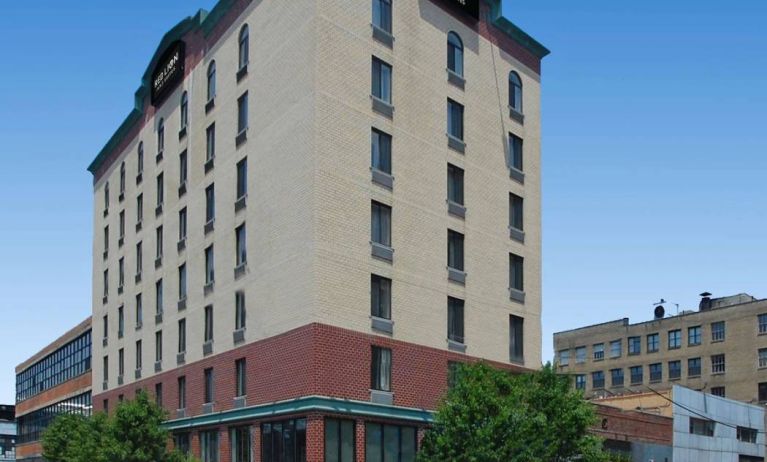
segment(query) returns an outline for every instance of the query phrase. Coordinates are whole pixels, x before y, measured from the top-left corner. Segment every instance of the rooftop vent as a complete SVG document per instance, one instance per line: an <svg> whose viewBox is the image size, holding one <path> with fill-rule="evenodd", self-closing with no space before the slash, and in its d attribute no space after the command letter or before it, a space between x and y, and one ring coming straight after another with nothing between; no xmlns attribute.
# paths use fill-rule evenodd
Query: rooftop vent
<svg viewBox="0 0 767 462"><path fill-rule="evenodd" d="M657 305L654 310L654 315L655 319L660 319L664 318L665 314L665 309L663 305Z"/></svg>
<svg viewBox="0 0 767 462"><path fill-rule="evenodd" d="M702 311L706 311L711 309L711 298L710 298L712 294L708 292L704 292L700 294L702 298L699 304L699 310Z"/></svg>

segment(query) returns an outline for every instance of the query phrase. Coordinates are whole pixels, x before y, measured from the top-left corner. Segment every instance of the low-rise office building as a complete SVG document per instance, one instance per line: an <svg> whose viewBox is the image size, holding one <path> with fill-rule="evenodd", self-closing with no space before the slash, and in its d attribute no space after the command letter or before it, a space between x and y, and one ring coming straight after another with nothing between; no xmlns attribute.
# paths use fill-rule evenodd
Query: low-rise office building
<svg viewBox="0 0 767 462"><path fill-rule="evenodd" d="M574 376L575 387L584 390L587 397L601 397L640 391L668 389L675 384L746 402L767 403L767 300L758 300L747 294L712 299L704 293L698 311L684 311L676 315L667 316L662 308L656 310L656 318L650 321L631 324L628 318L566 331L553 334L558 371Z"/></svg>
<svg viewBox="0 0 767 462"><path fill-rule="evenodd" d="M18 432L16 443L16 459L28 462L42 462L42 449L40 441L43 433L59 414L77 414L90 416L92 411L91 398L91 318L89 317L21 364L16 367L16 416Z"/></svg>
<svg viewBox="0 0 767 462"><path fill-rule="evenodd" d="M143 388L169 411L176 444L207 461L275 461L413 460L421 433L447 386L450 364L480 358L515 371L541 366L540 115L540 65L548 51L501 14L501 0L220 0L213 9L183 20L163 37L135 95L135 108L89 167L94 179L93 249L94 409L108 410Z"/></svg>
<svg viewBox="0 0 767 462"><path fill-rule="evenodd" d="M15 449L17 432L15 418L15 409L13 405L0 405L0 462L6 462L15 461Z"/></svg>
<svg viewBox="0 0 767 462"><path fill-rule="evenodd" d="M597 422L589 432L604 439L603 448L611 453L619 455L633 462L645 462L650 461L671 462L673 453L673 420L671 416L658 415L631 409L623 409L608 404L594 403L597 416Z"/></svg>

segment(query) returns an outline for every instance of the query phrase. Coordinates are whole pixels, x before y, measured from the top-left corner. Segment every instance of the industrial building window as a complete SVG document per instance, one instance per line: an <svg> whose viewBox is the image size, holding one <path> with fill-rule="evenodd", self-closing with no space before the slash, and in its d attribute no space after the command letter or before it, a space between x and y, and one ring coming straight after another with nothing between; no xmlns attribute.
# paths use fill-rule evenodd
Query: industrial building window
<svg viewBox="0 0 767 462"><path fill-rule="evenodd" d="M374 423L367 423L365 430L365 458L366 462L414 462L417 448L417 434L416 429L412 427L389 425L385 425Z"/></svg>
<svg viewBox="0 0 767 462"><path fill-rule="evenodd" d="M238 162L236 167L237 171L237 192L236 197L238 200L246 197L247 193L247 158L244 158Z"/></svg>
<svg viewBox="0 0 767 462"><path fill-rule="evenodd" d="M630 376L631 384L634 385L643 383L643 366L634 366L630 368Z"/></svg>
<svg viewBox="0 0 767 462"><path fill-rule="evenodd" d="M371 239L373 243L379 244L387 247L391 247L391 215L392 211L391 207L378 202L372 201L371 204Z"/></svg>
<svg viewBox="0 0 767 462"><path fill-rule="evenodd" d="M231 447L230 450L232 457L232 462L251 462L251 426L241 426L232 428L230 434L230 443Z"/></svg>
<svg viewBox="0 0 767 462"><path fill-rule="evenodd" d="M178 322L178 353L185 353L186 349L186 320L181 318Z"/></svg>
<svg viewBox="0 0 767 462"><path fill-rule="evenodd" d="M596 389L600 389L604 388L605 384L605 380L604 373L603 371L595 371L591 373L592 377L592 388Z"/></svg>
<svg viewBox="0 0 767 462"><path fill-rule="evenodd" d="M214 320L213 313L213 305L209 305L204 308L204 342L209 342L213 341L213 324Z"/></svg>
<svg viewBox="0 0 767 462"><path fill-rule="evenodd" d="M392 101L392 67L383 61L373 56L372 61L372 95L376 98L390 105Z"/></svg>
<svg viewBox="0 0 767 462"><path fill-rule="evenodd" d="M693 346L700 345L702 340L702 330L701 326L694 326L688 328L688 346Z"/></svg>
<svg viewBox="0 0 767 462"><path fill-rule="evenodd" d="M214 266L214 249L212 244L205 249L205 284L209 285L213 283L215 279Z"/></svg>
<svg viewBox="0 0 767 462"><path fill-rule="evenodd" d="M448 339L458 343L464 343L464 301L453 297L448 297Z"/></svg>
<svg viewBox="0 0 767 462"><path fill-rule="evenodd" d="M745 427L737 426L737 439L740 441L750 443L757 443L757 436L758 432L756 429Z"/></svg>
<svg viewBox="0 0 767 462"><path fill-rule="evenodd" d="M712 374L716 374L725 373L725 355L723 354L711 355L711 368Z"/></svg>
<svg viewBox="0 0 767 462"><path fill-rule="evenodd" d="M213 387L214 385L213 368L208 368L204 370L204 403L213 403L213 398L214 392Z"/></svg>
<svg viewBox="0 0 767 462"><path fill-rule="evenodd" d="M373 26L390 34L392 33L392 5L391 0L373 0L372 5L372 18Z"/></svg>
<svg viewBox="0 0 767 462"><path fill-rule="evenodd" d="M384 319L391 319L391 280L387 278L373 274L371 274L371 316Z"/></svg>
<svg viewBox="0 0 767 462"><path fill-rule="evenodd" d="M92 402L91 391L84 393L33 411L17 418L17 444L22 444L34 442L39 442L43 433L58 416L62 414L71 414L89 417L92 412ZM0 452L1 455L5 456L7 452ZM2 439L0 439L0 446L2 446ZM105 411L108 411L105 406Z"/></svg>
<svg viewBox="0 0 767 462"><path fill-rule="evenodd" d="M235 386L236 384L235 396L240 397L247 395L247 385L246 380L247 376L246 365L246 358L242 358L235 361Z"/></svg>
<svg viewBox="0 0 767 462"><path fill-rule="evenodd" d="M638 335L634 337L628 337L628 355L637 355L641 354L641 339Z"/></svg>
<svg viewBox="0 0 767 462"><path fill-rule="evenodd" d="M522 114L522 101L523 103L522 84L521 79L517 73L512 70L509 74L509 105L511 109L518 113Z"/></svg>
<svg viewBox="0 0 767 462"><path fill-rule="evenodd" d="M261 457L261 462L281 462L285 461L306 462L307 458L306 449L306 429L307 425L305 419L292 420L266 423L262 424L261 429L262 452Z"/></svg>
<svg viewBox="0 0 767 462"><path fill-rule="evenodd" d="M668 332L668 349L676 349L681 347L682 341L682 337L681 330L673 330Z"/></svg>
<svg viewBox="0 0 767 462"><path fill-rule="evenodd" d="M245 293L242 291L237 291L235 294L235 330L240 330L246 328L246 304Z"/></svg>
<svg viewBox="0 0 767 462"><path fill-rule="evenodd" d="M713 421L709 420L690 417L689 428L690 434L713 437L714 433L715 424Z"/></svg>
<svg viewBox="0 0 767 462"><path fill-rule="evenodd" d="M763 368L767 367L767 348L763 348L758 350L758 366L759 368Z"/></svg>
<svg viewBox="0 0 767 462"><path fill-rule="evenodd" d="M711 324L712 338L712 342L725 341L725 321L721 321L719 322L715 322Z"/></svg>
<svg viewBox="0 0 767 462"><path fill-rule="evenodd" d="M725 397L725 387L723 386L718 386L716 387L712 387L711 390L711 394L715 396L721 397Z"/></svg>
<svg viewBox="0 0 767 462"><path fill-rule="evenodd" d="M246 227L244 223L235 229L236 241L236 264L238 267L247 263L247 250Z"/></svg>
<svg viewBox="0 0 767 462"><path fill-rule="evenodd" d="M201 462L219 462L219 435L217 430L213 430L211 431L206 431L200 432L200 440Z"/></svg>
<svg viewBox="0 0 767 462"><path fill-rule="evenodd" d="M565 350L561 350L559 353L559 365L562 366L567 366L569 365L570 357L570 351L571 350L567 349Z"/></svg>
<svg viewBox="0 0 767 462"><path fill-rule="evenodd" d="M510 156L509 163L512 168L518 171L523 171L523 139L513 134L509 134L509 150Z"/></svg>
<svg viewBox="0 0 767 462"><path fill-rule="evenodd" d="M662 363L655 363L649 365L650 383L662 381Z"/></svg>
<svg viewBox="0 0 767 462"><path fill-rule="evenodd" d="M447 100L448 130L448 135L459 140L463 140L464 136L464 106L450 99Z"/></svg>
<svg viewBox="0 0 767 462"><path fill-rule="evenodd" d="M670 380L680 379L682 374L682 368L680 360L676 360L668 362L669 376Z"/></svg>
<svg viewBox="0 0 767 462"><path fill-rule="evenodd" d="M142 357L143 355L142 340L137 340L136 343L136 349L135 364L136 370L138 370L142 369L143 358Z"/></svg>
<svg viewBox="0 0 767 462"><path fill-rule="evenodd" d="M509 193L509 214L510 220L509 225L510 227L521 231L524 230L523 218L524 214L524 202L523 198L512 193Z"/></svg>
<svg viewBox="0 0 767 462"><path fill-rule="evenodd" d="M356 443L355 420L325 419L324 431L325 447L324 462L354 462L356 459L355 455Z"/></svg>
<svg viewBox="0 0 767 462"><path fill-rule="evenodd" d="M161 362L163 357L163 339L162 330L156 332L155 337L155 344L156 348L155 361L157 362Z"/></svg>
<svg viewBox="0 0 767 462"><path fill-rule="evenodd" d="M392 139L390 135L373 128L371 131L371 167L376 170L389 174L391 174L391 149Z"/></svg>
<svg viewBox="0 0 767 462"><path fill-rule="evenodd" d="M187 296L187 279L186 262L178 268L178 284L179 292L178 294L179 300L185 300Z"/></svg>
<svg viewBox="0 0 767 462"><path fill-rule="evenodd" d="M688 358L688 377L696 377L701 375L701 358Z"/></svg>
<svg viewBox="0 0 767 462"><path fill-rule="evenodd" d="M609 372L611 372L611 381L612 387L620 387L624 385L624 371L621 367L617 369L613 369Z"/></svg>
<svg viewBox="0 0 767 462"><path fill-rule="evenodd" d="M215 218L215 191L214 184L210 184L205 190L206 206L206 223L212 223Z"/></svg>
<svg viewBox="0 0 767 462"><path fill-rule="evenodd" d="M188 175L188 157L187 150L185 150L180 153L179 158L179 185L185 185L187 181Z"/></svg>
<svg viewBox="0 0 767 462"><path fill-rule="evenodd" d="M248 127L248 93L246 92L237 99L238 108L238 116L237 133L238 135L246 131Z"/></svg>
<svg viewBox="0 0 767 462"><path fill-rule="evenodd" d="M155 287L156 291L155 293L156 297L156 314L163 314L163 280L159 279L156 283Z"/></svg>
<svg viewBox="0 0 767 462"><path fill-rule="evenodd" d="M206 132L206 161L210 161L210 160L214 159L215 155L215 123L214 123L207 127Z"/></svg>
<svg viewBox="0 0 767 462"><path fill-rule="evenodd" d="M586 359L586 348L585 346L575 347L575 354L576 364L578 364L585 363Z"/></svg>
<svg viewBox="0 0 767 462"><path fill-rule="evenodd" d="M510 260L510 288L521 292L524 291L524 258L520 256L511 253L509 254Z"/></svg>
<svg viewBox="0 0 767 462"><path fill-rule="evenodd" d="M655 352L659 351L659 334L655 333L647 335L647 349L648 353Z"/></svg>
<svg viewBox="0 0 767 462"><path fill-rule="evenodd" d="M510 358L512 362L523 363L524 361L524 318L512 315L510 315Z"/></svg>
<svg viewBox="0 0 767 462"><path fill-rule="evenodd" d="M575 376L575 385L577 390L585 390L586 386L586 376L582 374L579 374Z"/></svg>
<svg viewBox="0 0 767 462"><path fill-rule="evenodd" d="M463 71L464 64L463 55L463 45L459 36L454 32L449 32L447 43L447 66L448 70L459 76L463 77L464 72Z"/></svg>
<svg viewBox="0 0 767 462"><path fill-rule="evenodd" d="M160 173L156 179L156 194L157 192L156 203L157 207L162 206L164 201L164 174Z"/></svg>
<svg viewBox="0 0 767 462"><path fill-rule="evenodd" d="M375 390L386 391L391 391L391 379L392 357L391 349L374 346L372 348L371 371L371 388Z"/></svg>
<svg viewBox="0 0 767 462"><path fill-rule="evenodd" d="M216 93L216 64L214 60L208 65L207 76L207 98L208 102L214 100Z"/></svg>
<svg viewBox="0 0 767 462"><path fill-rule="evenodd" d="M244 24L240 30L239 37L238 70L244 69L248 65L249 61L249 28L247 24Z"/></svg>
<svg viewBox="0 0 767 462"><path fill-rule="evenodd" d="M178 391L178 409L186 409L186 381L185 376L182 376L177 379Z"/></svg>
<svg viewBox="0 0 767 462"><path fill-rule="evenodd" d="M464 205L464 170L451 164L448 164L447 169L447 189L448 201L461 205Z"/></svg>
<svg viewBox="0 0 767 462"><path fill-rule="evenodd" d="M158 157L162 154L164 150L165 139L164 120L163 118L160 118L158 125L157 132L157 145Z"/></svg>
<svg viewBox="0 0 767 462"><path fill-rule="evenodd" d="M761 334L767 334L767 314L762 314L758 315L758 333Z"/></svg>
<svg viewBox="0 0 767 462"><path fill-rule="evenodd" d="M186 90L182 94L180 104L180 128L185 129L188 124L188 94Z"/></svg>
<svg viewBox="0 0 767 462"><path fill-rule="evenodd" d="M622 354L622 340L615 340L610 342L610 357L613 358L619 358Z"/></svg>
<svg viewBox="0 0 767 462"><path fill-rule="evenodd" d="M604 359L604 343L597 343L599 344L594 344L592 349L593 353L593 360L596 361L600 361Z"/></svg>
<svg viewBox="0 0 767 462"><path fill-rule="evenodd" d="M447 232L448 239L447 256L447 263L448 267L456 270L463 271L464 269L464 235L458 232L449 229Z"/></svg>

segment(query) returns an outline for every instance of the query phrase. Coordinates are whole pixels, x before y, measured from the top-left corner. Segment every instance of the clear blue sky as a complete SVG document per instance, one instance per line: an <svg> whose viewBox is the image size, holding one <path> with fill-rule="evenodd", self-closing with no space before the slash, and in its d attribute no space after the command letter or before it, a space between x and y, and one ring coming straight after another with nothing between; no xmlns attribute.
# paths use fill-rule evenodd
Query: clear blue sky
<svg viewBox="0 0 767 462"><path fill-rule="evenodd" d="M767 270L767 122L767 30L764 26L767 3L757 0L732 2L647 0L643 2L504 0L505 14L552 50L543 67L544 359L552 358L551 335L555 331L626 316L638 321L650 318L652 305L660 296L689 308L697 303L697 294L705 290L721 295L745 291L763 297ZM211 8L213 0L134 0L126 2L40 0L13 3L0 14L0 43L4 43L0 77L0 299L0 402L14 402L14 366L90 314L92 178L85 168L127 114L140 78L163 33L199 7Z"/></svg>

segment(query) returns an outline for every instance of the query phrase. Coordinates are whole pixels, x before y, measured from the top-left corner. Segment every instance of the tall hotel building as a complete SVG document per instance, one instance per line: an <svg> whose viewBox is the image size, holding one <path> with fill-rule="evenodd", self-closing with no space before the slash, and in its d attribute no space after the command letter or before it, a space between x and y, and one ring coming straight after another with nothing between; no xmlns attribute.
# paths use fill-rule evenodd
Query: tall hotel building
<svg viewBox="0 0 767 462"><path fill-rule="evenodd" d="M452 364L482 358L513 370L541 366L540 99L540 62L548 51L501 15L501 0L221 0L213 9L183 20L163 37L136 93L134 109L89 167L94 176L93 345L94 409L106 410L143 388L168 410L175 443L206 461L412 461L423 431L447 386Z"/></svg>

